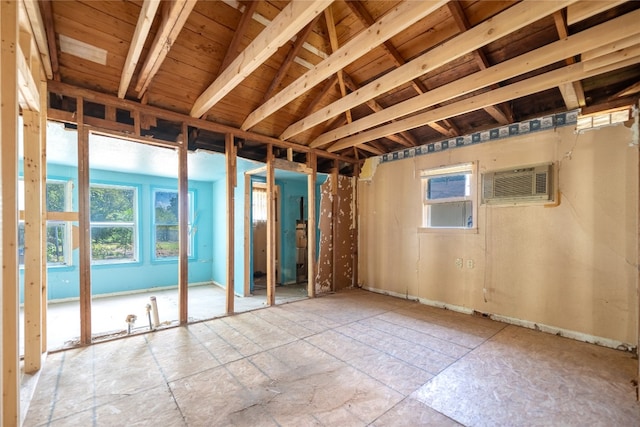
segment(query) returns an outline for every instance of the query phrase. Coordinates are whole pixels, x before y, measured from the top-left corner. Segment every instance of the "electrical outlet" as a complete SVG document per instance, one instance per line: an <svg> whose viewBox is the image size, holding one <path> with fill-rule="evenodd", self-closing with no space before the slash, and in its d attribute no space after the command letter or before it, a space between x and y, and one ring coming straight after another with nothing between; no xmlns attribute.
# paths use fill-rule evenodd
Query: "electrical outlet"
<svg viewBox="0 0 640 427"><path fill-rule="evenodd" d="M474 260L470 259L468 259L467 262L467 268L472 269L470 268L474 268L475 265Z"/></svg>
<svg viewBox="0 0 640 427"><path fill-rule="evenodd" d="M461 258L456 258L455 263L456 267L461 269L462 267L463 269L463 259Z"/></svg>

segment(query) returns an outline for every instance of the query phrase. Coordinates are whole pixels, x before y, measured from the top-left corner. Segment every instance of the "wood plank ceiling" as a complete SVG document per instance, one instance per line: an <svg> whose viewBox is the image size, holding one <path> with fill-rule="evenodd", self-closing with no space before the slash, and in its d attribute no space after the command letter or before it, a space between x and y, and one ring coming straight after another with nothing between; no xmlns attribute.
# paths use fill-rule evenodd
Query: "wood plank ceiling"
<svg viewBox="0 0 640 427"><path fill-rule="evenodd" d="M337 0L277 1L193 0L155 1L47 1L39 1L47 42L50 79L264 135L358 159L563 110L582 108L586 111L620 105L630 105L640 94L640 1L544 1L349 1ZM224 136L201 132L190 135L190 147L224 149ZM260 157L259 143L247 138L243 145L246 157Z"/></svg>

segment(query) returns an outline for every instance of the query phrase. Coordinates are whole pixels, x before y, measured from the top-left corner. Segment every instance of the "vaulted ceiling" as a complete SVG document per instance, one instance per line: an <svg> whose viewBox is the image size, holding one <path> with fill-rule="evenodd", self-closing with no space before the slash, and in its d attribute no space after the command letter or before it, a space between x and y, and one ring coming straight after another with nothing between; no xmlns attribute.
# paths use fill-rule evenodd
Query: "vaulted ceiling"
<svg viewBox="0 0 640 427"><path fill-rule="evenodd" d="M49 79L241 129L254 133L359 159L554 112L579 108L586 112L631 104L640 94L640 2L634 1L394 1L345 1L341 0L273 1L197 0L153 1L39 1L47 45L44 54ZM192 135L191 147L221 146L223 138L203 132ZM245 147L260 146L248 136Z"/></svg>

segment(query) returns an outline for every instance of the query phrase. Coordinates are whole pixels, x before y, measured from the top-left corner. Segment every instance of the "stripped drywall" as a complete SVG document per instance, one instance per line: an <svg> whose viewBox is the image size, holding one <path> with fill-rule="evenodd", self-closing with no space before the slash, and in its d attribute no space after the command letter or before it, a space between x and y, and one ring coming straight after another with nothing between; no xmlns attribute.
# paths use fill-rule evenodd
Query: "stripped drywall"
<svg viewBox="0 0 640 427"><path fill-rule="evenodd" d="M354 272L353 261L357 240L355 222L355 207L353 202L354 182L355 178L338 175L337 188L337 195L332 194L333 176L329 175L328 179L320 188L321 197L319 221L320 237L319 244L320 248L318 260L318 270L316 278L316 293L323 293L340 290L351 286ZM333 205L334 197L337 197L336 216L333 215ZM333 226L338 227L335 234ZM337 238L335 243L333 240L334 234Z"/></svg>

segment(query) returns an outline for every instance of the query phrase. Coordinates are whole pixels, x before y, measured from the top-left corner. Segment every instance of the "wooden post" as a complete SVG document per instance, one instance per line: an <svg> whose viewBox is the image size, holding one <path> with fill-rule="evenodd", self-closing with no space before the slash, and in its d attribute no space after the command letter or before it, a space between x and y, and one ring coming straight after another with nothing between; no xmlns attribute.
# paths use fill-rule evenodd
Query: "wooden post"
<svg viewBox="0 0 640 427"><path fill-rule="evenodd" d="M307 178L308 190L308 218L307 227L308 257L307 263L308 277L308 297L312 298L315 297L316 254L316 197L317 165L315 153L309 153L307 156L307 165L311 170Z"/></svg>
<svg viewBox="0 0 640 427"><path fill-rule="evenodd" d="M352 236L355 246L355 250L353 251L352 268L352 287L358 287L359 249L359 218L358 195L359 197L358 188L358 182L360 171L360 163L354 163L354 173L352 194L353 202L353 211L352 213L353 217L352 228L353 232Z"/></svg>
<svg viewBox="0 0 640 427"><path fill-rule="evenodd" d="M1 222L2 280L1 284L2 288L2 347L1 351L2 365L1 377L2 383L1 426L14 426L20 424L19 393L19 364L18 335L19 310L18 291L18 215L17 196L18 174L18 101L17 60L18 38L18 2L2 0L0 4L1 63L0 68L0 129L1 185L2 205Z"/></svg>
<svg viewBox="0 0 640 427"><path fill-rule="evenodd" d="M275 251L276 247L275 224L274 179L273 147L270 143L267 147L266 182L267 180L267 305L271 306L275 304Z"/></svg>
<svg viewBox="0 0 640 427"><path fill-rule="evenodd" d="M180 145L178 149L179 159L178 173L179 199L179 266L178 270L179 280L178 286L179 302L179 320L180 324L186 324L188 320L188 258L189 236L188 230L189 212L188 189L188 169L187 165L188 161L187 157L188 149L188 127L184 122L182 128L182 132L179 138Z"/></svg>
<svg viewBox="0 0 640 427"><path fill-rule="evenodd" d="M24 130L24 198L25 202L24 251L24 369L26 373L33 373L39 370L41 366L41 348L42 282L42 264L46 262L46 258L43 259L42 231L41 220L43 216L42 203L43 182L40 168L41 155L40 138L40 113L27 110L23 110Z"/></svg>
<svg viewBox="0 0 640 427"><path fill-rule="evenodd" d="M47 85L46 80L42 80L39 86L41 107L40 112L40 169L42 186L43 190L41 196L42 217L40 219L42 240L41 241L41 249L43 256L43 262L40 267L41 271L41 353L47 352L47 304L48 300L47 287L47 216L46 193L46 181L47 177L46 156L47 106Z"/></svg>
<svg viewBox="0 0 640 427"><path fill-rule="evenodd" d="M244 177L245 187L245 191L244 198L245 202L244 223L244 283L243 296L249 296L251 291L250 287L251 279L251 253L252 249L251 244L251 240L252 226L251 222L252 200L252 180L250 174L245 173Z"/></svg>
<svg viewBox="0 0 640 427"><path fill-rule="evenodd" d="M331 285L331 290L336 292L337 282L336 284L337 268L337 255L338 253L337 248L338 236L337 238L338 230L338 214L339 210L338 205L338 194L339 164L337 160L334 160L334 167L331 173L331 179L332 187L331 185L332 202L331 225L331 250L332 262Z"/></svg>
<svg viewBox="0 0 640 427"><path fill-rule="evenodd" d="M77 116L78 124L77 128L78 146L78 195L79 217L79 268L80 290L80 342L84 345L90 345L92 340L91 315L91 302L92 298L91 285L91 241L90 218L90 197L89 156L89 130L84 126L83 107L84 101L83 97L77 97Z"/></svg>
<svg viewBox="0 0 640 427"><path fill-rule="evenodd" d="M227 202L227 207L226 211L227 221L227 255L226 284L226 314L232 314L234 311L234 296L235 286L234 277L235 271L234 266L235 258L234 254L235 248L234 242L235 236L234 220L235 210L234 195L236 184L236 153L233 134L227 133L225 137L226 182Z"/></svg>

